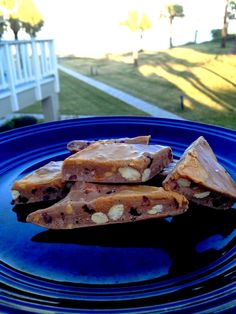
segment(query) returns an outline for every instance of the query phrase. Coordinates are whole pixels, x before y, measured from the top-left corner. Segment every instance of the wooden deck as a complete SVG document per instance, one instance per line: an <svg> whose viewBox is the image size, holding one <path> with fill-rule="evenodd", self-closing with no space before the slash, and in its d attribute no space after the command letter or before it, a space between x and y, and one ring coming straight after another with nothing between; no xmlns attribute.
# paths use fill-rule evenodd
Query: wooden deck
<svg viewBox="0 0 236 314"><path fill-rule="evenodd" d="M31 40L27 41L0 41L0 117L4 117L10 113L15 112L32 104L38 101L41 101L44 115L46 121L58 120L59 105L58 103L59 83L58 76L57 61L54 49L54 44L53 40Z"/></svg>

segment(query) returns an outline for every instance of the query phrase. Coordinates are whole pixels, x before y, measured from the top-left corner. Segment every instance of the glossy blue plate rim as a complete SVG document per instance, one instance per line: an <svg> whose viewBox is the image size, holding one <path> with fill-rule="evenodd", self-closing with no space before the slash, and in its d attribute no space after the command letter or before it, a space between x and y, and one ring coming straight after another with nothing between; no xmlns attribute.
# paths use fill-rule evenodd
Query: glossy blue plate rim
<svg viewBox="0 0 236 314"><path fill-rule="evenodd" d="M7 263L7 258L0 259L0 277L3 285L0 295L0 308L3 313L21 313L25 312L46 313L90 313L91 309L95 313L231 313L236 309L235 298L236 294L235 279L235 237L230 240L217 258L199 269L173 277L153 278L137 281L115 283L65 282L41 277L36 274L28 273L27 269L18 269ZM194 140L201 135L207 138L220 160L235 179L236 145L236 131L216 126L182 120L167 119L144 117L96 117L90 118L76 119L45 123L14 130L0 134L0 153L0 174L10 182L0 182L0 186L7 188L14 177L14 167L18 169L18 173L48 159L67 155L65 144L70 140L77 138L93 139L132 136L144 134L152 134L153 143L167 144L175 146L176 156L180 156L184 149ZM3 207L8 207L9 194L6 199ZM14 225L15 221L10 221L8 225ZM236 212L232 208L232 218ZM219 214L214 214L217 220ZM11 215L10 220L15 216Z"/></svg>

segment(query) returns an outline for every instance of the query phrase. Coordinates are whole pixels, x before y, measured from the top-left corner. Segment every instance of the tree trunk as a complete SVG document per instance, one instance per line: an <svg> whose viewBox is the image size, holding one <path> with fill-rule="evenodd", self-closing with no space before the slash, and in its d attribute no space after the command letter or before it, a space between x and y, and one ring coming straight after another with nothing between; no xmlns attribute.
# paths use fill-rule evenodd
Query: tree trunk
<svg viewBox="0 0 236 314"><path fill-rule="evenodd" d="M173 32L173 18L171 15L169 19L170 21L170 32L169 43L169 47L170 49L173 48L172 34Z"/></svg>
<svg viewBox="0 0 236 314"><path fill-rule="evenodd" d="M133 49L132 53L133 63L134 67L138 67L138 60L139 54L140 40L140 36L139 32L135 31L137 32L134 32L134 36Z"/></svg>
<svg viewBox="0 0 236 314"><path fill-rule="evenodd" d="M198 30L195 30L194 41L195 45L197 42L197 40Z"/></svg>
<svg viewBox="0 0 236 314"><path fill-rule="evenodd" d="M18 40L18 33L21 27L21 25L18 19L11 18L10 20L9 18L10 26L11 30L13 31L15 40Z"/></svg>
<svg viewBox="0 0 236 314"><path fill-rule="evenodd" d="M138 51L133 51L133 63L135 67L138 67Z"/></svg>
<svg viewBox="0 0 236 314"><path fill-rule="evenodd" d="M140 30L140 47L138 51L139 52L143 52L144 51L143 46L143 32L144 31Z"/></svg>
<svg viewBox="0 0 236 314"><path fill-rule="evenodd" d="M14 33L14 39L17 40L18 40L18 31L13 31Z"/></svg>
<svg viewBox="0 0 236 314"><path fill-rule="evenodd" d="M221 36L222 34L221 39L221 46L222 48L226 48L227 35L228 23L227 18L228 6L229 0L226 0L225 3L225 9L223 21L223 26Z"/></svg>

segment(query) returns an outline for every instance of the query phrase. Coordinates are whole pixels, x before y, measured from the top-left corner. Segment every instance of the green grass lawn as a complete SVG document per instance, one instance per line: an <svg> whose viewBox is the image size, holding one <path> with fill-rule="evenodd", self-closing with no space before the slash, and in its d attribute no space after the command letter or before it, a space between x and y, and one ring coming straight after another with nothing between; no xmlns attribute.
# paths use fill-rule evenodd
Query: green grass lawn
<svg viewBox="0 0 236 314"><path fill-rule="evenodd" d="M109 55L102 59L80 58L60 58L59 63L76 70L91 77L91 67L96 67L98 74L94 78L131 94L190 120L208 123L236 129L236 56L232 53L234 42L229 43L227 49L221 49L218 42L211 42L197 45L187 45L159 52L146 52L140 54L138 67L133 67L131 54L119 55ZM60 113L71 115L148 115L143 112L132 107L90 86L63 73L60 73L60 82L61 90L59 98L60 102ZM40 102L21 111L27 113L42 113ZM184 96L184 111L180 106L180 96Z"/></svg>
<svg viewBox="0 0 236 314"><path fill-rule="evenodd" d="M130 106L125 103L114 98L88 85L61 72L60 73L60 92L59 96L60 108L60 114L67 115L85 116L118 115L133 115L137 116L144 115L148 115L143 112ZM42 113L42 108L40 102L35 104L24 109L19 112L23 113Z"/></svg>
<svg viewBox="0 0 236 314"><path fill-rule="evenodd" d="M131 55L109 55L103 59L77 58L64 58L59 60L60 63L76 70L86 75L90 76L91 65L97 68L98 74L93 78L111 85L142 99L150 102L162 108L170 111L190 120L214 124L236 129L236 56L232 53L233 49L233 43L229 43L228 48L224 49L219 48L219 43L215 42L210 42L202 44L182 46L164 51L152 53L152 52L141 53L139 59L139 66L135 68L132 63ZM96 108L93 107L94 115L101 114L143 114L139 112L134 113L134 108L129 112L128 105L119 104L121 111L117 113L114 108L117 108L116 101L111 96L106 105L102 94L98 99L97 92L92 92L92 88L87 87L90 92L86 91L86 86L78 81L78 89L71 87L71 91L66 90L71 86L65 82L65 77L63 74L61 97L61 112L71 114L75 108L80 107L79 111L88 114L89 107L95 104ZM184 108L183 112L180 107L180 96L184 96ZM67 97L73 98L73 103L66 102ZM74 98L69 93L75 92ZM84 103L88 103L88 108ZM107 111L109 107L111 111Z"/></svg>

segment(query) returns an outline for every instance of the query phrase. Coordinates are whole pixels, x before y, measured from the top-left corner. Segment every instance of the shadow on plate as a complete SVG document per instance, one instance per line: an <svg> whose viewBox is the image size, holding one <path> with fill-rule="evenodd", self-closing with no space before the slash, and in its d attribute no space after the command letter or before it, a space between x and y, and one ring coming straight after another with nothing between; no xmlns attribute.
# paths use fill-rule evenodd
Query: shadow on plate
<svg viewBox="0 0 236 314"><path fill-rule="evenodd" d="M126 248L131 247L143 248L143 247L164 249L170 254L172 261L172 265L169 274L173 275L185 273L199 268L217 259L229 250L235 245L236 233L235 225L236 223L236 209L231 209L224 211L219 211L202 207L194 207L184 214L172 218L151 220L124 224L101 226L69 230L50 230L44 231L35 235L31 240L38 242L72 244L111 247L122 247Z"/></svg>
<svg viewBox="0 0 236 314"><path fill-rule="evenodd" d="M236 244L236 209L222 210L217 210L196 206L191 206L191 208L184 214L170 218L155 219L144 221L93 227L73 229L74 230L48 230L38 233L32 237L32 241L51 244L55 243L68 244L75 244L89 246L94 246L128 248L156 248L164 250L171 256L172 263L169 274L172 275L182 274L199 268L212 262L222 256ZM18 221L25 221L27 215L38 208L42 208L42 204L38 203L28 209L22 206L15 206L13 210L17 215Z"/></svg>

